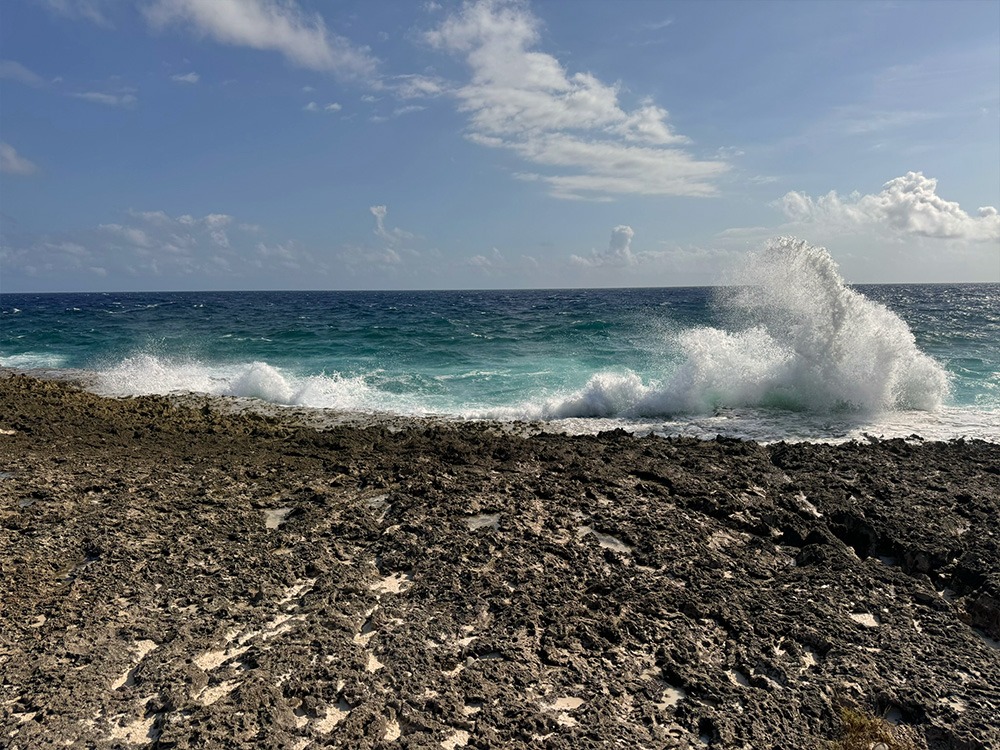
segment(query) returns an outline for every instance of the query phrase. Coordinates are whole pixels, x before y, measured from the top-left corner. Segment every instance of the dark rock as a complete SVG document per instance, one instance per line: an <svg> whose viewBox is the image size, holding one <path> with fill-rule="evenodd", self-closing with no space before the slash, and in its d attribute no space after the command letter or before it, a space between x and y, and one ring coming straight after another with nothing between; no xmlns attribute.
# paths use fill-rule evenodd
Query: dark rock
<svg viewBox="0 0 1000 750"><path fill-rule="evenodd" d="M920 748L1000 747L1000 537L1000 446L983 442L869 441L839 445L777 444L636 437L619 430L595 436L517 435L488 424L434 424L418 420L314 430L292 420L237 411L227 402L149 398L108 401L62 384L0 373L0 428L16 431L0 439L0 597L0 745L18 750L68 746L99 748L512 747L821 747L838 739L844 705L888 718Z"/></svg>

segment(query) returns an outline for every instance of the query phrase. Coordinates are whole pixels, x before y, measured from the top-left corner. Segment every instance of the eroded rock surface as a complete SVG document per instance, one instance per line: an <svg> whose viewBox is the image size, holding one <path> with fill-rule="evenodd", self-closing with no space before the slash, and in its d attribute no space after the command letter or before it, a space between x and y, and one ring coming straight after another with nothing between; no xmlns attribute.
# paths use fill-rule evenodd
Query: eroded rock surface
<svg viewBox="0 0 1000 750"><path fill-rule="evenodd" d="M840 707L854 706L889 719L920 748L1000 747L1000 529L1000 445L976 442L925 444L900 440L831 446L640 438L618 432L589 437L515 436L484 425L404 425L402 429L341 427L322 432L263 417L151 398L106 401L63 384L7 375L0 386L0 745L25 750L38 748L589 747L702 748L822 747L838 738Z"/></svg>

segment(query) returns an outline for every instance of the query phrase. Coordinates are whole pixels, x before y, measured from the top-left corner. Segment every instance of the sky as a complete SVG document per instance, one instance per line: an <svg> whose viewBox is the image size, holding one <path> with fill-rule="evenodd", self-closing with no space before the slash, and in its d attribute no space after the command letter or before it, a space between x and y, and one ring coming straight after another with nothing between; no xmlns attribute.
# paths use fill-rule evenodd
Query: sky
<svg viewBox="0 0 1000 750"><path fill-rule="evenodd" d="M812 1L490 0L463 2L404 0L5 0L0 8L0 292L291 289L547 288L711 285L768 238L791 235L828 248L849 283L1000 282L1000 2L993 0Z"/></svg>

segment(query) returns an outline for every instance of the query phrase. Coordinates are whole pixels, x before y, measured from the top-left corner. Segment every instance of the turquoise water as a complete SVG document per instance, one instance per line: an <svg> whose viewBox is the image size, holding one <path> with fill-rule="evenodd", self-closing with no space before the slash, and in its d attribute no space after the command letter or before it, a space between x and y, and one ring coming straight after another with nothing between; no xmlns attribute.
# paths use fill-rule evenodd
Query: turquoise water
<svg viewBox="0 0 1000 750"><path fill-rule="evenodd" d="M720 288L433 292L287 292L0 295L0 366L88 372L97 391L114 395L195 392L247 397L285 405L350 412L545 421L562 430L591 431L617 426L644 431L711 436L718 433L758 439L838 440L867 433L1000 439L1000 284L847 287L822 250L799 246L762 251L741 273L739 286Z"/></svg>

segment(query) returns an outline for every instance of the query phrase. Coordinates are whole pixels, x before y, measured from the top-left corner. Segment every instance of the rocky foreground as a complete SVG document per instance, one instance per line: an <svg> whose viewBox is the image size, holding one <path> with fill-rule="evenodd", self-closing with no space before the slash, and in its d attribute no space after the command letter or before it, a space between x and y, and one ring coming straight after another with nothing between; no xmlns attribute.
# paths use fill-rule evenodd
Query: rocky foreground
<svg viewBox="0 0 1000 750"><path fill-rule="evenodd" d="M522 748L872 748L1000 748L1000 445L979 442L931 443L898 440L834 446L638 438L619 432L590 437L516 436L487 425L338 426L323 432L251 413L225 413L216 402L192 406L161 398L102 399L64 384L0 373L0 746L12 748Z"/></svg>

